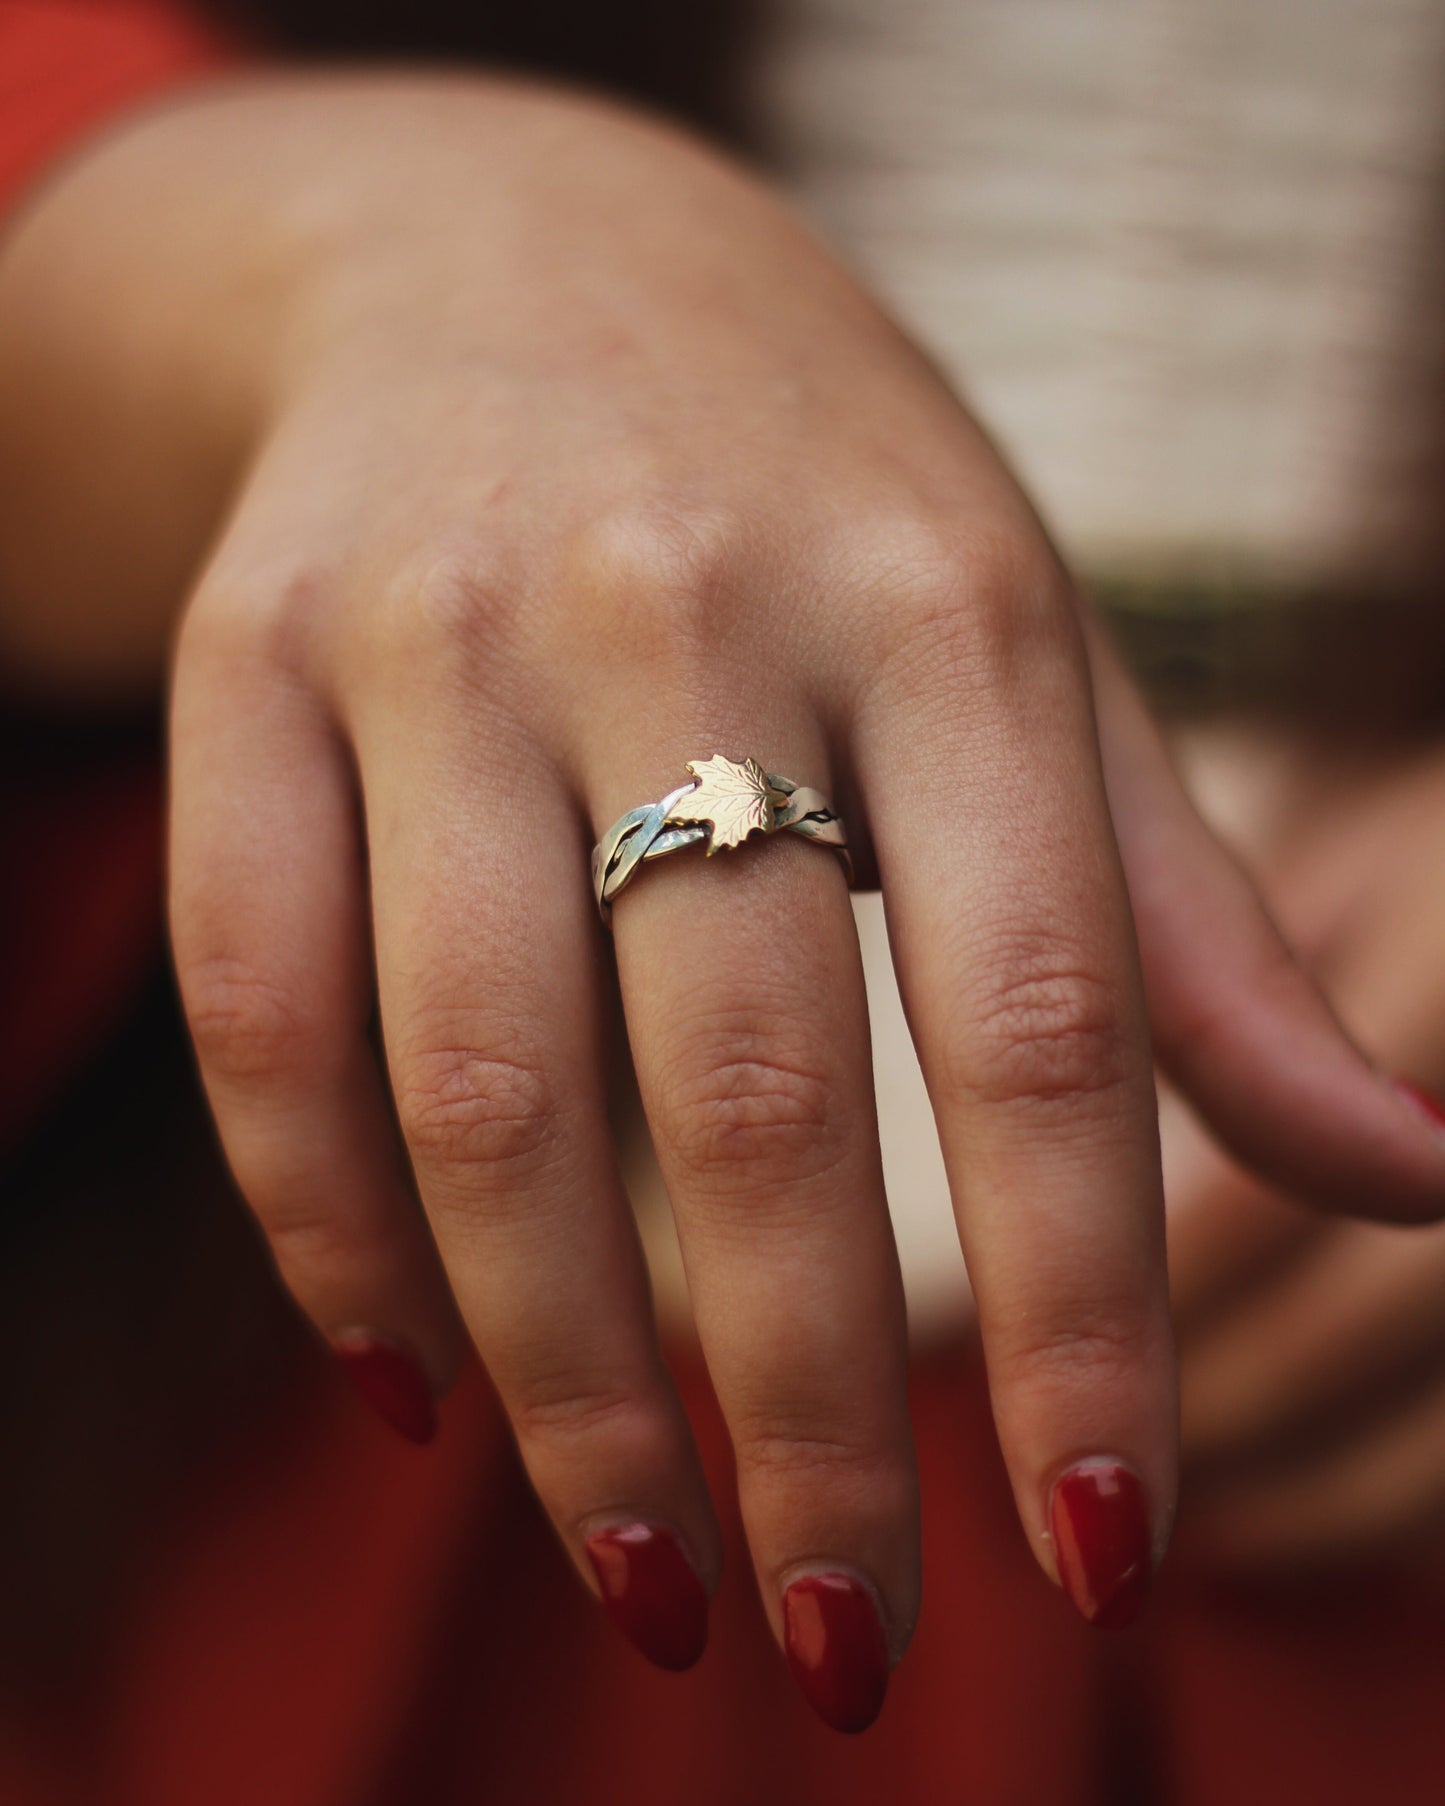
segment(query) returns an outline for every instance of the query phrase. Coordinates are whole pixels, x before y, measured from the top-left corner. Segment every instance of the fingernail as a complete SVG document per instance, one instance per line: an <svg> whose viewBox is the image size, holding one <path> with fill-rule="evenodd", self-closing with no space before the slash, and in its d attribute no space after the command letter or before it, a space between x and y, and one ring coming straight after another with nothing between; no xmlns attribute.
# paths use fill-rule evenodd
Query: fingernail
<svg viewBox="0 0 1445 1806"><path fill-rule="evenodd" d="M1395 1084L1397 1089L1438 1128L1445 1129L1445 1100L1409 1081L1396 1079Z"/></svg>
<svg viewBox="0 0 1445 1806"><path fill-rule="evenodd" d="M1092 1460L1072 1466L1053 1486L1050 1515L1060 1581L1073 1604L1090 1623L1103 1628L1121 1628L1133 1619L1148 1592L1152 1578L1152 1550L1147 1502L1140 1480L1131 1470L1112 1460Z"/></svg>
<svg viewBox="0 0 1445 1806"><path fill-rule="evenodd" d="M708 1599L701 1581L671 1531L641 1522L596 1532L584 1542L610 1619L646 1658L662 1669L678 1672L691 1668L702 1655L707 1639Z"/></svg>
<svg viewBox="0 0 1445 1806"><path fill-rule="evenodd" d="M859 1581L840 1572L806 1576L788 1587L783 1596L786 1655L792 1674L808 1703L831 1728L844 1733L860 1733L871 1725L881 1709L888 1684L888 1662L882 1627L871 1595Z"/></svg>
<svg viewBox="0 0 1445 1806"><path fill-rule="evenodd" d="M437 1416L431 1388L419 1363L409 1353L365 1331L355 1331L336 1337L333 1344L338 1360L358 1395L375 1414L405 1439L420 1446L431 1442L437 1431Z"/></svg>

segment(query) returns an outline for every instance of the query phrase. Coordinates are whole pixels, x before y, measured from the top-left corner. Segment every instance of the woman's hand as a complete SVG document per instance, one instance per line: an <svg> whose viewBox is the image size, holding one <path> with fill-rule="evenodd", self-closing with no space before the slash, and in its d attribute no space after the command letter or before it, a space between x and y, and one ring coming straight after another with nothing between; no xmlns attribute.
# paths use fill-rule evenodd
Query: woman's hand
<svg viewBox="0 0 1445 1806"><path fill-rule="evenodd" d="M1030 1543L1090 1617L1126 1618L1166 1542L1175 1494L1175 1398L1149 1038L1224 1141L1275 1181L1328 1206L1414 1220L1445 1209L1445 1138L1355 1053L1180 793L1137 702L1081 623L1074 592L1019 491L954 397L848 276L755 184L678 134L591 103L471 80L381 79L259 84L155 116L80 164L36 209L0 265L9 641L33 671L84 666L140 670L162 642L174 590L224 506L227 518L186 610L174 666L172 920L182 991L228 1156L295 1296L334 1342L362 1336L413 1352L440 1393L470 1336L506 1404L531 1476L580 1572L597 1570L644 1649L680 1665L701 1645L701 1600L669 1548L716 1585L718 1540L690 1435L661 1356L604 1114L607 963L614 953L639 1084L677 1217L699 1335L737 1450L739 1489L766 1610L815 1706L843 1729L868 1721L919 1610L918 1542L900 1285L881 1186L858 947L837 862L790 837L647 870L601 933L588 886L588 848L621 811L674 788L688 759L750 755L839 802L864 874L882 881L901 985L932 1097L981 1318L1000 1435ZM375 998L385 1039L384 1073L367 1038Z"/></svg>
<svg viewBox="0 0 1445 1806"><path fill-rule="evenodd" d="M1324 1220L1261 1186L1173 1117L1165 1124L1166 1169L1178 1175L1171 1192L1171 1259L1179 1314L1191 1544L1202 1556L1244 1567L1287 1567L1366 1556L1438 1554L1445 1490L1445 1231ZM1287 926L1364 1044L1390 1066L1436 1088L1445 1082L1445 754L1439 746L1394 757L1346 780L1314 778L1311 796L1291 800L1292 834L1261 852L1260 867Z"/></svg>

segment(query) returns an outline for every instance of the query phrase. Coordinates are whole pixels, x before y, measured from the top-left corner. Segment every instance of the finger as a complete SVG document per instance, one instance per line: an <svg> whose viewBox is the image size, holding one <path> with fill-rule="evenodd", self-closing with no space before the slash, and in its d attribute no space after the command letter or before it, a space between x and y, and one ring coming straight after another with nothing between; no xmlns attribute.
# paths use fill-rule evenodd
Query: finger
<svg viewBox="0 0 1445 1806"><path fill-rule="evenodd" d="M1095 1622L1123 1622L1137 1607L1168 1534L1176 1488L1176 1395L1168 1310L1154 1085L1128 907L1105 800L1076 625L1059 581L1008 566L972 574L968 607L949 611L934 632L906 635L869 690L855 745L905 1004L932 1099L986 1349L995 1415L1019 1510L1037 1557Z"/></svg>
<svg viewBox="0 0 1445 1806"><path fill-rule="evenodd" d="M1438 1357L1445 1345L1440 1299L1445 1290L1445 1241L1440 1230L1421 1231L1379 1226L1340 1225L1340 1230L1210 1335L1186 1346L1183 1368L1185 1448L1193 1463L1237 1461L1254 1452L1276 1449L1319 1426L1352 1424L1373 1402L1377 1406L1428 1357Z"/></svg>
<svg viewBox="0 0 1445 1806"><path fill-rule="evenodd" d="M1423 1539L1435 1540L1445 1519L1445 1390L1438 1386L1372 1427L1366 1435L1271 1473L1224 1485L1190 1505L1188 1549L1199 1558L1244 1570L1291 1567L1408 1553Z"/></svg>
<svg viewBox="0 0 1445 1806"><path fill-rule="evenodd" d="M1097 626L1087 625L1106 777L1136 921L1156 1055L1226 1144L1246 1164L1290 1194L1341 1212L1407 1221L1431 1220L1445 1213L1445 1134L1411 1096L1376 1070L1348 1038L1313 982L1294 960L1249 882L1201 822L1177 782L1152 724Z"/></svg>
<svg viewBox="0 0 1445 1806"><path fill-rule="evenodd" d="M881 1706L889 1662L902 1654L917 1613L919 1585L918 1489L907 1409L903 1296L882 1187L861 964L845 882L833 856L786 833L708 858L695 850L649 867L613 910L618 968L643 1101L675 1213L697 1328L736 1453L740 1501L765 1606L807 1699L835 1729L861 1731ZM714 746L685 720L632 760L599 804L599 822L673 787L671 747L706 757ZM802 709L754 699L752 744L796 783L827 788L820 743L797 735ZM723 744L739 762L748 748Z"/></svg>
<svg viewBox="0 0 1445 1806"><path fill-rule="evenodd" d="M1160 1126L1168 1223L1168 1256L1173 1313L1183 1358L1191 1343L1250 1301L1336 1227L1332 1220L1281 1197L1227 1157L1175 1092L1161 1096Z"/></svg>
<svg viewBox="0 0 1445 1806"><path fill-rule="evenodd" d="M1445 1283L1445 1228L1334 1224L1309 1250L1277 1273L1271 1284L1185 1348L1186 1445L1195 1464L1235 1461L1332 1424L1337 1435L1353 1435L1361 1414L1382 1408L1445 1349L1439 1302ZM1409 921L1409 894L1389 888L1382 906L1393 919L1405 903L1405 919L1361 921L1334 975L1335 994L1376 1045L1390 1048L1402 1064L1433 1077L1439 1069L1440 986L1420 977L1438 972L1439 927L1431 910Z"/></svg>
<svg viewBox="0 0 1445 1806"><path fill-rule="evenodd" d="M172 722L171 923L182 995L220 1135L240 1188L262 1224L281 1275L301 1306L336 1346L363 1396L406 1437L427 1441L434 1427L433 1402L453 1376L464 1342L431 1238L405 1178L384 1090L366 1038L372 993L362 857L356 830L356 799L334 732L314 701L295 682L204 626L188 631L178 663Z"/></svg>
<svg viewBox="0 0 1445 1806"><path fill-rule="evenodd" d="M641 1248L623 1195L605 1115L600 937L587 884L587 839L553 772L507 723L479 718L479 705L402 714L405 687L396 686L356 725L372 835L379 983L387 1053L400 1119L420 1190L461 1311L510 1418L530 1477L579 1571L641 1651L663 1667L685 1668L702 1653L707 1599L721 1565L718 1537L689 1428L658 1348Z"/></svg>

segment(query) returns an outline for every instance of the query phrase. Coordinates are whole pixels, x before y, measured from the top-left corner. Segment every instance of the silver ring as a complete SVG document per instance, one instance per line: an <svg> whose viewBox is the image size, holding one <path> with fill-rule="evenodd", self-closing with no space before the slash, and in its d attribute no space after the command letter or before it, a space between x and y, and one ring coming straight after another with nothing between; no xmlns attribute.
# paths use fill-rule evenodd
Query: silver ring
<svg viewBox="0 0 1445 1806"><path fill-rule="evenodd" d="M822 793L765 770L754 757L738 763L720 754L686 763L692 779L654 804L634 808L619 818L595 846L591 861L593 888L602 921L610 926L611 905L645 863L706 840L706 855L740 846L753 834L767 835L787 829L838 853L851 885L853 872L842 821Z"/></svg>

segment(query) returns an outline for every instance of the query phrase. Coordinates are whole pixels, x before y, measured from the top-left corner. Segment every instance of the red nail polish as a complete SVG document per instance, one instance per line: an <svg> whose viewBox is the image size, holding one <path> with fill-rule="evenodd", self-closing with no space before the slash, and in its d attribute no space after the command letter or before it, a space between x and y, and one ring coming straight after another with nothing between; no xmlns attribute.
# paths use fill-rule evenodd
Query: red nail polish
<svg viewBox="0 0 1445 1806"><path fill-rule="evenodd" d="M1071 1468L1055 1482L1051 1505L1051 1523L1060 1580L1071 1601L1090 1623L1103 1628L1121 1628L1134 1618L1148 1591L1152 1580L1152 1556L1148 1508L1141 1482L1132 1471L1113 1461L1089 1461Z"/></svg>
<svg viewBox="0 0 1445 1806"><path fill-rule="evenodd" d="M420 1446L433 1441L437 1427L436 1409L431 1389L417 1360L396 1346L361 1332L337 1338L334 1352L357 1393L380 1418L407 1440Z"/></svg>
<svg viewBox="0 0 1445 1806"><path fill-rule="evenodd" d="M691 1668L702 1655L707 1639L708 1601L704 1587L671 1531L652 1525L636 1523L595 1533L585 1543L608 1616L641 1653L660 1668L677 1672Z"/></svg>
<svg viewBox="0 0 1445 1806"><path fill-rule="evenodd" d="M1423 1088L1409 1081L1395 1080L1397 1088L1438 1127L1445 1129L1445 1101Z"/></svg>
<svg viewBox="0 0 1445 1806"><path fill-rule="evenodd" d="M881 1709L888 1684L888 1662L882 1627L872 1598L862 1583L842 1573L807 1576L788 1587L783 1596L786 1654L792 1674L808 1703L828 1725L843 1733L860 1733L871 1725Z"/></svg>

